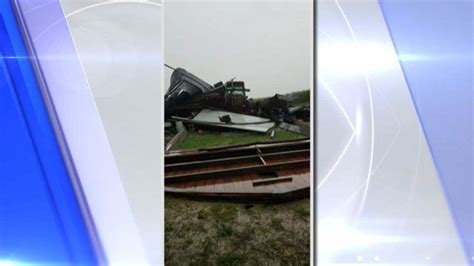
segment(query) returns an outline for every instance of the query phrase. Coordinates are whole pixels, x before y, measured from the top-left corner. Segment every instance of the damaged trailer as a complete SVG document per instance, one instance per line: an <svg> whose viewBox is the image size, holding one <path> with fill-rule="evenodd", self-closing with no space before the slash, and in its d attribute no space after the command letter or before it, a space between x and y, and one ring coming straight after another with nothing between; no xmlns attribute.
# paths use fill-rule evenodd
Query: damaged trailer
<svg viewBox="0 0 474 266"><path fill-rule="evenodd" d="M165 194L186 197L199 200L225 200L243 202L277 202L288 201L308 197L310 193L310 140L287 141L274 143L256 143L249 145L241 145L199 150L174 152L165 156Z"/></svg>
<svg viewBox="0 0 474 266"><path fill-rule="evenodd" d="M173 70L168 90L165 96L165 115L168 120L171 116L188 117L193 116L204 109L210 109L223 110L232 112L268 118L274 121L281 121L293 123L297 120L309 121L310 111L309 106L291 106L289 99L298 97L287 95L276 94L271 97L259 99L248 99L247 94L250 90L246 88L244 82L232 79L224 83L220 82L211 85L207 82L182 68L173 68L167 65L166 66Z"/></svg>

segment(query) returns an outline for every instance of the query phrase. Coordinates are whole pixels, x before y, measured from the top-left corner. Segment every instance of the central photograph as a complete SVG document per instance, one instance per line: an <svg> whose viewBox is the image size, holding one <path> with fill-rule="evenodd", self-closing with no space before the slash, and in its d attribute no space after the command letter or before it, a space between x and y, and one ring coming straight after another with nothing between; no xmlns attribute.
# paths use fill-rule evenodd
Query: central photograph
<svg viewBox="0 0 474 266"><path fill-rule="evenodd" d="M164 3L165 45L165 221L165 265L308 265L310 261L311 164L312 62L312 1L168 1Z"/></svg>

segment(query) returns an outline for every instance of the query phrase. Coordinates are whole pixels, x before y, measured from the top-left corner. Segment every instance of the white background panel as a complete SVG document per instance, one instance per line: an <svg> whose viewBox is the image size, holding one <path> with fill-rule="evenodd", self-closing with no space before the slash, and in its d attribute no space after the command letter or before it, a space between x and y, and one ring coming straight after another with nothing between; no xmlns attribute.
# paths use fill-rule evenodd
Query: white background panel
<svg viewBox="0 0 474 266"><path fill-rule="evenodd" d="M424 137L405 80L378 4L376 0L354 1L328 1L318 1L318 41L317 45L318 97L317 107L318 125L318 178L317 183L318 225L317 232L318 248L317 259L320 264L361 263L426 265L437 264L453 265L466 263L458 237Z"/></svg>
<svg viewBox="0 0 474 266"><path fill-rule="evenodd" d="M162 40L161 7L160 1L88 1L62 0L62 5L86 75L108 138L125 190L149 259L154 264L162 262L163 256L163 179L162 151L163 147L162 126L163 122L162 113Z"/></svg>

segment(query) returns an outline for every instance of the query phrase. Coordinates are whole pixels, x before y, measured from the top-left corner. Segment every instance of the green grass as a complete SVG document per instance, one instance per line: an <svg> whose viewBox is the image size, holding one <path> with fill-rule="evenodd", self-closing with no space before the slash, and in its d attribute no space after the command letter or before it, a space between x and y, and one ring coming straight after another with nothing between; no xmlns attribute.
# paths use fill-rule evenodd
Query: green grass
<svg viewBox="0 0 474 266"><path fill-rule="evenodd" d="M229 205L225 203L221 203L217 202L217 203L212 204L208 210L208 215L216 221L219 221L228 222L236 219L238 214L238 205Z"/></svg>
<svg viewBox="0 0 474 266"><path fill-rule="evenodd" d="M201 202L166 196L165 201L165 265L309 265L310 255L310 199L305 199L283 204L256 204L251 208L245 208L245 204L216 202Z"/></svg>
<svg viewBox="0 0 474 266"><path fill-rule="evenodd" d="M236 252L229 252L217 258L217 261L216 261L218 265L241 265L241 264L244 260L243 256L242 256Z"/></svg>
<svg viewBox="0 0 474 266"><path fill-rule="evenodd" d="M204 129L202 133L193 132L189 132L186 138L181 141L177 146L177 148L182 150L191 149L198 149L232 145L236 145L247 144L257 142L265 142L300 139L305 138L303 135L296 133L280 129L276 129L274 138L272 140L270 133L262 134L249 132L231 131L226 131L222 132Z"/></svg>

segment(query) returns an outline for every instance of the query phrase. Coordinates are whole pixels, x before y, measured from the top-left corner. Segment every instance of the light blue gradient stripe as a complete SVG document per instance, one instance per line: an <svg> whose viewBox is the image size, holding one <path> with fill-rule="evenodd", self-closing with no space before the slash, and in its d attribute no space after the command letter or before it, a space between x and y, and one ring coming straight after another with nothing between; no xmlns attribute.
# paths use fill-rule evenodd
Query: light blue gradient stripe
<svg viewBox="0 0 474 266"><path fill-rule="evenodd" d="M439 1L410 1L378 0L382 10L403 70L439 176L469 263L474 266L474 220L473 141L473 119L474 115L473 102L473 69L474 1L467 0Z"/></svg>

